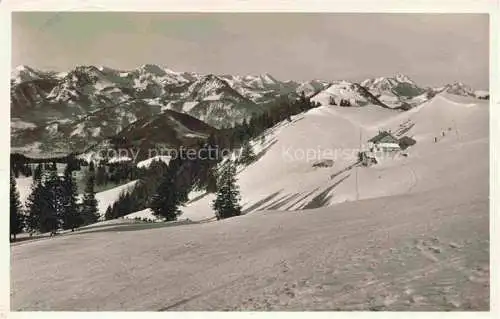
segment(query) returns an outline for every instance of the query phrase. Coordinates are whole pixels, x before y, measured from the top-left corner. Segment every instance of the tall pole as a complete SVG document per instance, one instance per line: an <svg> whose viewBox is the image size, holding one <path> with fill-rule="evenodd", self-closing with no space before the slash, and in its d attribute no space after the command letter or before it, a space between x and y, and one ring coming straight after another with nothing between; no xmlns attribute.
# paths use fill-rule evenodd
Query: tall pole
<svg viewBox="0 0 500 319"><path fill-rule="evenodd" d="M355 175L356 181L355 179L356 191L356 200L359 200L359 194L358 177L358 170L359 162L356 166L355 173L356 177ZM362 134L361 128L360 131L360 135L359 133L360 140L359 138L359 144L358 151L361 152Z"/></svg>
<svg viewBox="0 0 500 319"><path fill-rule="evenodd" d="M453 123L455 130L458 141L461 142L461 141L457 125L454 119L453 122Z"/></svg>

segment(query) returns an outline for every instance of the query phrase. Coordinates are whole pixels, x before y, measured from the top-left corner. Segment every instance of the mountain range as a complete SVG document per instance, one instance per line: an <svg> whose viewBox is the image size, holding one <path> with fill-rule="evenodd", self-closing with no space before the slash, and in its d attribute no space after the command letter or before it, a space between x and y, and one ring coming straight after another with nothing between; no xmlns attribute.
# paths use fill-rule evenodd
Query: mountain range
<svg viewBox="0 0 500 319"><path fill-rule="evenodd" d="M206 136L212 127L216 129L234 125L263 112L280 98L295 99L302 94L319 104L326 105L331 104L340 105L343 100L353 107L376 105L396 111L409 109L428 100L433 96L442 92L487 99L487 92L473 90L464 84L457 82L438 88L421 87L405 75L399 74L392 77L371 78L361 82L313 80L301 83L294 81L281 81L268 74L240 76L224 74L220 75L189 72L177 72L157 65L147 64L133 70L119 70L98 66L78 66L67 72L41 71L27 66L18 66L11 74L11 151L34 157L61 155L71 152L82 152L112 138L123 136L134 139L147 137L146 128L164 129L164 136L156 141L174 145L187 140L186 136Z"/></svg>

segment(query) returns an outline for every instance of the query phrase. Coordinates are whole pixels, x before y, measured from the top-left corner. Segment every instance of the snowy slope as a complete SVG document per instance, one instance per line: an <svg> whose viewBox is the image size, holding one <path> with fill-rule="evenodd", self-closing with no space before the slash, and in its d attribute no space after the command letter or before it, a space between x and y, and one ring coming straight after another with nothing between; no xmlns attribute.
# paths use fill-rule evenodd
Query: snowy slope
<svg viewBox="0 0 500 319"><path fill-rule="evenodd" d="M304 205L329 184L331 174L352 164L357 159L357 151L360 145L360 134L365 137L370 136L370 132L376 132L377 128L373 126L374 121L386 119L389 115L394 115L393 111L373 106L368 106L364 108L343 108L331 106L323 106L293 117L292 123L284 122L265 132L265 141L261 145L261 138L257 138L253 144L258 156L262 156L259 161L243 169L238 176L241 189L243 196L244 210L253 210L273 205L277 207L290 206L298 207ZM184 217L196 220L211 218L214 214L208 207L214 196L210 195L183 208ZM319 169L312 166L315 162L332 159L336 162L332 168L324 169Z"/></svg>
<svg viewBox="0 0 500 319"><path fill-rule="evenodd" d="M417 191L425 191L452 183L465 181L479 171L487 169L488 129L488 105L486 101L470 100L450 95L440 95L408 112L398 113L373 106L362 108L343 108L332 106L323 106L295 117L293 123L284 123L267 132L264 144L260 145L259 137L254 143L261 156L259 160L239 172L238 181L242 194L244 212L266 209L278 209L293 210L303 208L312 208L352 200L385 196ZM380 129L390 129L395 133L406 130L404 135L411 136L417 140L417 144L409 150L410 156L384 160L378 166L348 169L356 161L357 151ZM214 195L208 195L182 209L185 217L194 220L212 219L213 215L210 205ZM313 163L333 158L333 167L314 168ZM468 163L477 156L476 165L471 167ZM455 167L465 167L458 174ZM438 143L433 143L436 136Z"/></svg>
<svg viewBox="0 0 500 319"><path fill-rule="evenodd" d="M119 197L120 193L128 191L132 189L137 182L138 181L133 181L126 184L107 190L102 192L96 193L96 198L98 202L98 210L100 215L103 220L107 207L115 202Z"/></svg>
<svg viewBox="0 0 500 319"><path fill-rule="evenodd" d="M326 208L294 212L269 211L212 223L136 231L100 231L19 244L11 247L11 310L16 311L225 311L318 311L488 311L490 306L490 270L487 171L462 184L433 191L345 203ZM56 268L58 281L53 279Z"/></svg>

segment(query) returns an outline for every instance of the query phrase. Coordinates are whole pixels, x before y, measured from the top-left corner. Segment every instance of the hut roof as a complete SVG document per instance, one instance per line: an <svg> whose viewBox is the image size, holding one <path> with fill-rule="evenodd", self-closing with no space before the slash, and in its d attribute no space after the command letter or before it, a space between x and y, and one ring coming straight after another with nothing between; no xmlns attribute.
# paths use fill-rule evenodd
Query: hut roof
<svg viewBox="0 0 500 319"><path fill-rule="evenodd" d="M375 143L398 143L398 139L395 137L390 133L386 131L381 131L383 132L379 132L379 134L369 140L368 141L368 142Z"/></svg>

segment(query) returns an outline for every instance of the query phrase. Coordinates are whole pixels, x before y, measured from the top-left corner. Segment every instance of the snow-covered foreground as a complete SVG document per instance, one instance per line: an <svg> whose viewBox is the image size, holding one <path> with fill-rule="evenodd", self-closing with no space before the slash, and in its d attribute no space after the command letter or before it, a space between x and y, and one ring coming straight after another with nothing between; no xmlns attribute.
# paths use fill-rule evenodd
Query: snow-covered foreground
<svg viewBox="0 0 500 319"><path fill-rule="evenodd" d="M326 208L293 212L267 211L218 222L139 231L86 233L12 246L11 305L13 310L217 310L231 309L262 310L270 309L293 310L385 310L489 310L488 174L484 172L465 183L432 191L345 203Z"/></svg>

